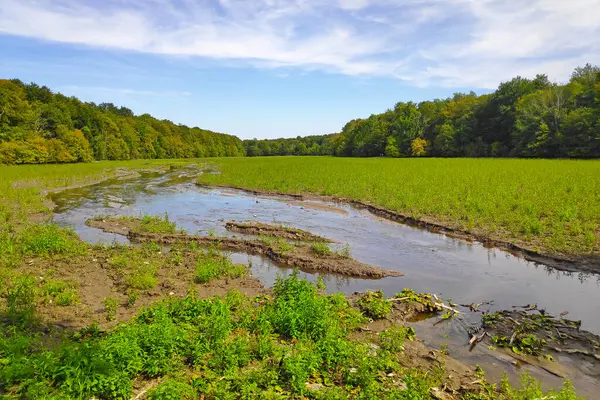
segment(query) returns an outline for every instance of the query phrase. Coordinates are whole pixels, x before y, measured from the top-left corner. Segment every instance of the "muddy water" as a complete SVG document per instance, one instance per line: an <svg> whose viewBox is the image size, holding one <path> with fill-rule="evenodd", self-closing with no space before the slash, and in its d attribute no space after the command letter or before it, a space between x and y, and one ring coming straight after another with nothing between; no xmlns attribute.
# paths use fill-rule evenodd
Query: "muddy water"
<svg viewBox="0 0 600 400"><path fill-rule="evenodd" d="M582 319L584 328L600 334L600 279L598 275L561 272L527 262L508 253L383 220L367 212L347 206L315 202L299 202L290 198L257 196L234 190L211 190L199 188L190 182L182 183L175 172L164 176L148 175L130 181L110 181L97 185L67 191L51 196L55 204L55 222L75 229L82 239L92 243L128 242L123 236L105 233L84 224L86 219L101 214L137 216L168 213L170 219L190 233L233 236L223 228L227 220L254 220L266 223L282 223L333 239L341 246L348 244L353 257L364 263L403 272L406 276L376 280L365 280L329 275L322 276L330 292L342 291L346 293L381 289L390 297L407 286L421 292L435 293L458 304L478 303L493 300L493 305L482 308L494 310L535 303L555 315L568 310L568 319ZM480 314L467 314L462 318L439 324L436 318L415 323L418 335L431 345L448 345L452 356L470 363L499 367L495 372L506 371L515 376L522 370L511 367L508 356L502 359L481 344L471 354L465 344L468 340L467 328L480 325ZM292 269L276 265L268 260L243 254L232 254L233 261L251 264L253 274L267 286L272 285L277 275L289 275ZM580 368L569 374L584 397L600 389L597 372L583 373ZM559 385L560 379L538 371L533 374L542 378L552 386ZM302 274L314 280L314 275Z"/></svg>

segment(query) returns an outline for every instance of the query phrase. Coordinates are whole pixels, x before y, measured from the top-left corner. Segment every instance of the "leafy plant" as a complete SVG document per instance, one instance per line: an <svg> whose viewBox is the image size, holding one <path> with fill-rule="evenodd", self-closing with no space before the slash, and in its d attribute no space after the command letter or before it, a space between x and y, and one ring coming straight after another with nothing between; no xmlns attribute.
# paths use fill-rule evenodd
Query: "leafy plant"
<svg viewBox="0 0 600 400"><path fill-rule="evenodd" d="M387 317L391 311L392 307L392 303L390 301L386 300L382 291L378 291L376 292L367 292L361 296L358 300L358 304L361 310L367 315L372 318L377 319L381 319Z"/></svg>
<svg viewBox="0 0 600 400"><path fill-rule="evenodd" d="M411 341L415 339L415 332L412 327L394 326L395 327L389 328L380 334L380 344L382 348L391 352L398 352L404 350L404 343L407 339Z"/></svg>
<svg viewBox="0 0 600 400"><path fill-rule="evenodd" d="M191 400L197 398L197 394L193 387L186 383L171 379L168 379L149 391L147 396L149 400Z"/></svg>
<svg viewBox="0 0 600 400"><path fill-rule="evenodd" d="M113 321L116 317L116 312L120 305L120 300L116 298L112 297L108 297L103 300L106 316L107 321Z"/></svg>

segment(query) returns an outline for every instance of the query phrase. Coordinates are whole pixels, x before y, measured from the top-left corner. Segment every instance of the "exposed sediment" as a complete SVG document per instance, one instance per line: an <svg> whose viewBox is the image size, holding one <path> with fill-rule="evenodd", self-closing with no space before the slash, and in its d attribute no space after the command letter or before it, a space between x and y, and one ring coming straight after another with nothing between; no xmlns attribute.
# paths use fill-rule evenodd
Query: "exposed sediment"
<svg viewBox="0 0 600 400"><path fill-rule="evenodd" d="M85 222L88 226L102 229L106 232L115 233L127 236L130 240L138 243L153 242L161 244L192 243L205 247L213 246L219 249L264 256L277 263L300 269L309 272L321 272L331 274L337 274L351 277L369 279L378 279L386 277L395 277L404 276L401 272L379 268L361 263L356 260L333 253L328 255L317 255L313 253L309 245L292 246L284 251L276 246L267 244L259 240L252 240L236 238L190 235L183 233L161 233L139 232L133 229L136 225L136 219L123 219L112 217L102 219L91 219Z"/></svg>
<svg viewBox="0 0 600 400"><path fill-rule="evenodd" d="M274 236L290 240L310 242L325 242L329 243L334 242L329 239L300 229L277 225L267 224L255 221L242 222L230 221L225 224L225 228L229 231L253 235L265 235Z"/></svg>
<svg viewBox="0 0 600 400"><path fill-rule="evenodd" d="M451 237L471 242L476 241L487 247L492 247L500 249L531 262L542 264L558 270L570 272L587 272L600 273L600 255L576 255L554 254L535 249L529 248L525 245L516 243L482 234L453 227L440 222L415 218L401 213L368 203L351 199L310 194L290 194L265 190L248 189L243 187L197 183L200 187L238 190L255 195L266 196L275 196L300 201L315 200L350 205L358 209L366 210L380 218L427 230L434 233L439 233Z"/></svg>

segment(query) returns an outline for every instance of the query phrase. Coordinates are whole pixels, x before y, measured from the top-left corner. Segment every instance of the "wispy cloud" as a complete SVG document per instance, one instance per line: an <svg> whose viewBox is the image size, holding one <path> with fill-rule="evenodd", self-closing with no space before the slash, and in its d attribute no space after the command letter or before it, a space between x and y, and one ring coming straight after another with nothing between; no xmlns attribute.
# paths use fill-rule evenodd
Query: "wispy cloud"
<svg viewBox="0 0 600 400"><path fill-rule="evenodd" d="M71 93L74 92L79 92L101 94L105 93L112 94L143 96L177 97L187 97L192 95L192 93L187 91L160 91L140 90L125 88L104 87L94 86L84 86L68 85L66 86L58 87L57 90Z"/></svg>
<svg viewBox="0 0 600 400"><path fill-rule="evenodd" d="M31 37L51 41L172 56L204 57L238 65L262 68L296 68L354 75L395 77L419 86L436 85L455 87L494 88L500 81L516 75L532 76L540 72L548 73L552 79L564 80L575 66L588 62L600 63L600 0L251 0L3 0L0 6L0 33Z"/></svg>

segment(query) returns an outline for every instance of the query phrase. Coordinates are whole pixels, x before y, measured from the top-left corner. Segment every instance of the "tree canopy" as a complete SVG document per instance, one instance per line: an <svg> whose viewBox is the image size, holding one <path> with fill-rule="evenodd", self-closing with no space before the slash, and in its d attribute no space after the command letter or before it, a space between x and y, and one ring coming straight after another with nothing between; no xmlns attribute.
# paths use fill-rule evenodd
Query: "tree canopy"
<svg viewBox="0 0 600 400"><path fill-rule="evenodd" d="M398 102L394 108L367 118L349 121L338 134L291 139L255 140L243 142L248 155L325 155L370 157L377 156L400 157L498 157L593 158L600 157L600 67L589 65L575 69L567 84L551 83L545 75L538 75L534 80L518 77L500 84L497 90L489 94L478 96L473 92L466 94L459 93L450 98L417 103L411 102Z"/></svg>
<svg viewBox="0 0 600 400"><path fill-rule="evenodd" d="M142 158L180 158L226 156L325 155L364 157L384 156L391 157L495 157L600 158L600 68L588 64L574 70L569 82L560 84L550 82L545 74L531 79L519 77L500 84L495 92L483 95L458 93L449 98L419 102L400 102L386 112L347 122L340 133L287 139L241 140L234 136L176 124L167 120L159 120L147 114L137 116L129 109L108 103L96 104L83 102L74 97L67 97L35 83L25 84L18 80L0 80L0 164L82 162L97 160L122 160Z"/></svg>
<svg viewBox="0 0 600 400"><path fill-rule="evenodd" d="M181 158L246 155L242 141L234 136L176 124L167 120L159 120L147 114L137 116L128 108L116 106L110 103L95 104L82 102L76 98L53 93L49 88L32 83L26 84L18 80L0 80L0 164L86 162L94 160L123 160L143 158Z"/></svg>

